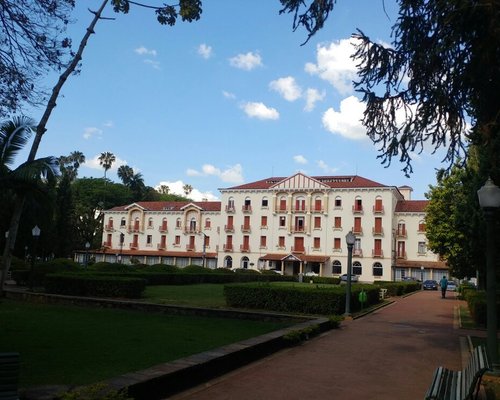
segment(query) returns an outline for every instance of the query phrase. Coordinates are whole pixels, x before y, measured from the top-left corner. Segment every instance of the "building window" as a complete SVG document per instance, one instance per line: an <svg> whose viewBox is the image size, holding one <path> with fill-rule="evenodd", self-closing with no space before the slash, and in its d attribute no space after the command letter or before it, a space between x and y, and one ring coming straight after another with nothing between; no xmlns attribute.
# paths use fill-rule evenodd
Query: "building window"
<svg viewBox="0 0 500 400"><path fill-rule="evenodd" d="M176 229L180 229L181 227L181 218L177 218L176 221Z"/></svg>
<svg viewBox="0 0 500 400"><path fill-rule="evenodd" d="M147 247L151 247L152 245L152 235L147 235L147 238L146 243Z"/></svg>
<svg viewBox="0 0 500 400"><path fill-rule="evenodd" d="M425 232L426 230L426 226L425 221L421 220L423 221L419 221L418 228L418 232Z"/></svg>
<svg viewBox="0 0 500 400"><path fill-rule="evenodd" d="M235 211L235 207L234 200L232 197L228 199L228 202L226 207L226 211L233 212Z"/></svg>
<svg viewBox="0 0 500 400"><path fill-rule="evenodd" d="M121 227L125 227L126 225L126 219L124 218L122 218L120 224Z"/></svg>
<svg viewBox="0 0 500 400"><path fill-rule="evenodd" d="M305 229L305 221L304 217L295 217L295 226L294 230L297 232L303 232Z"/></svg>
<svg viewBox="0 0 500 400"><path fill-rule="evenodd" d="M210 218L206 218L205 223L205 229L211 229L211 222Z"/></svg>
<svg viewBox="0 0 500 400"><path fill-rule="evenodd" d="M180 237L181 236L177 235L176 234L175 239L174 245L179 246L180 244Z"/></svg>
<svg viewBox="0 0 500 400"><path fill-rule="evenodd" d="M299 211L304 212L305 210L305 198L303 197L297 197L295 201L295 211Z"/></svg>
<svg viewBox="0 0 500 400"><path fill-rule="evenodd" d="M314 229L321 229L321 217L315 217L314 220Z"/></svg>
<svg viewBox="0 0 500 400"><path fill-rule="evenodd" d="M423 255L421 254L426 254L427 251L426 242L421 241L423 242L418 242L418 254Z"/></svg>
<svg viewBox="0 0 500 400"><path fill-rule="evenodd" d="M193 218L191 218L190 223L190 232L195 232L196 230L196 220L193 216Z"/></svg>
<svg viewBox="0 0 500 400"><path fill-rule="evenodd" d="M342 221L341 217L334 217L334 228L337 229L341 229L342 227Z"/></svg>
<svg viewBox="0 0 500 400"><path fill-rule="evenodd" d="M278 247L281 248L285 248L285 237L283 236L279 236L278 241Z"/></svg>
<svg viewBox="0 0 500 400"><path fill-rule="evenodd" d="M332 265L332 273L335 274L341 274L342 270L341 262L337 260L335 260Z"/></svg>
<svg viewBox="0 0 500 400"><path fill-rule="evenodd" d="M334 251L341 251L341 238L334 238L334 248L333 246Z"/></svg>
<svg viewBox="0 0 500 400"><path fill-rule="evenodd" d="M399 223L398 221L397 232L397 236L404 237L408 236L407 235L406 233L406 229L405 222L404 221L400 221Z"/></svg>
<svg viewBox="0 0 500 400"><path fill-rule="evenodd" d="M286 217L284 216L280 216L279 219L279 227L282 228L286 227Z"/></svg>
<svg viewBox="0 0 500 400"><path fill-rule="evenodd" d="M352 270L353 275L362 275L362 267L360 262L358 261L357 261L353 263Z"/></svg>
<svg viewBox="0 0 500 400"><path fill-rule="evenodd" d="M279 201L279 210L281 211L285 211L287 210L286 197L284 196L282 196Z"/></svg>
<svg viewBox="0 0 500 400"><path fill-rule="evenodd" d="M261 216L261 228L267 228L267 216Z"/></svg>
<svg viewBox="0 0 500 400"><path fill-rule="evenodd" d="M314 211L319 212L323 211L322 208L322 202L321 197L317 196L314 201Z"/></svg>
<svg viewBox="0 0 500 400"><path fill-rule="evenodd" d="M354 222L353 233L356 234L362 234L361 217L356 217L354 218Z"/></svg>
<svg viewBox="0 0 500 400"><path fill-rule="evenodd" d="M373 264L373 276L383 276L383 268L381 263L377 262Z"/></svg>
<svg viewBox="0 0 500 400"><path fill-rule="evenodd" d="M244 202L243 211L251 211L252 209L251 205L251 201L250 198L246 198Z"/></svg>
<svg viewBox="0 0 500 400"><path fill-rule="evenodd" d="M226 268L231 269L232 267L232 257L228 256L224 258L224 268Z"/></svg>
<svg viewBox="0 0 500 400"><path fill-rule="evenodd" d="M319 250L321 247L321 241L319 237L314 237L313 242L313 247L314 249Z"/></svg>
<svg viewBox="0 0 500 400"><path fill-rule="evenodd" d="M355 205L354 203L353 210L356 212L361 212L363 209L362 203L362 199L359 197L358 196L355 200Z"/></svg>
<svg viewBox="0 0 500 400"><path fill-rule="evenodd" d="M335 208L340 209L342 206L342 201L341 197L337 196L335 199L335 203L334 203Z"/></svg>
<svg viewBox="0 0 500 400"><path fill-rule="evenodd" d="M249 265L249 261L248 257L243 257L240 264L241 268L246 269L248 269Z"/></svg>
<svg viewBox="0 0 500 400"><path fill-rule="evenodd" d="M260 239L260 248L267 248L267 237L265 236L261 236Z"/></svg>
<svg viewBox="0 0 500 400"><path fill-rule="evenodd" d="M261 206L263 208L268 208L268 199L267 197L263 197L262 199Z"/></svg>
<svg viewBox="0 0 500 400"><path fill-rule="evenodd" d="M153 218L150 217L148 220L148 227L149 229L153 228Z"/></svg>

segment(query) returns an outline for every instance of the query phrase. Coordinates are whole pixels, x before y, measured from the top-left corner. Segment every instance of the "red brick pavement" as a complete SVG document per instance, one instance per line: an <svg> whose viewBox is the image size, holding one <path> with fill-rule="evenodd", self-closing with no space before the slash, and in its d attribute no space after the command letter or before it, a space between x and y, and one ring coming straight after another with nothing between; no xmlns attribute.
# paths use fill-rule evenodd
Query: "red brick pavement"
<svg viewBox="0 0 500 400"><path fill-rule="evenodd" d="M442 365L452 369L462 369L460 337L464 335L454 322L454 310L460 303L451 292L446 299L441 299L440 292L426 290L404 298L397 298L393 304L356 320L344 322L341 329L328 332L300 346L285 350L200 386L174 396L173 399L205 400L228 399L248 400L299 399L402 399L406 400L423 399L436 367Z"/></svg>

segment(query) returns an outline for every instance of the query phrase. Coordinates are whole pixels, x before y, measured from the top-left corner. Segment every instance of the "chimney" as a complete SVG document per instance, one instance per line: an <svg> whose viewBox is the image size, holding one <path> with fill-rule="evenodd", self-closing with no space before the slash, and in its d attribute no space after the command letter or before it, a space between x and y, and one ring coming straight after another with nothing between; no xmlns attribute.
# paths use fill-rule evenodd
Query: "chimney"
<svg viewBox="0 0 500 400"><path fill-rule="evenodd" d="M411 194L413 190L410 186L405 186L407 185L398 187L399 192L402 194L405 200L411 200Z"/></svg>

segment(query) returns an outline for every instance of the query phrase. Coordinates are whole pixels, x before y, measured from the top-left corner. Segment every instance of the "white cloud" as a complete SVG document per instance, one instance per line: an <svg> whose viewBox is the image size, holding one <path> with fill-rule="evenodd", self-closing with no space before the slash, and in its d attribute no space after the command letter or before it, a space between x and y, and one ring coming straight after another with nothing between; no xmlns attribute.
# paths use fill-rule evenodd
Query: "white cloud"
<svg viewBox="0 0 500 400"><path fill-rule="evenodd" d="M245 54L239 54L236 56L229 59L230 65L237 68L249 71L255 68L263 65L261 57L258 53L249 52Z"/></svg>
<svg viewBox="0 0 500 400"><path fill-rule="evenodd" d="M115 126L114 125L113 121L109 120L107 121L104 123L103 122L103 126L107 128L111 128Z"/></svg>
<svg viewBox="0 0 500 400"><path fill-rule="evenodd" d="M337 91L343 95L353 92L352 80L356 78L356 63L350 58L354 51L354 47L355 39L343 39L339 41L333 42L328 46L320 45L317 46L316 64L312 63L307 63L305 67L305 71L313 75L317 75L332 84Z"/></svg>
<svg viewBox="0 0 500 400"><path fill-rule="evenodd" d="M160 62L156 61L157 60L146 59L145 58L144 63L148 64L152 66L152 68L159 70L161 69L160 66Z"/></svg>
<svg viewBox="0 0 500 400"><path fill-rule="evenodd" d="M202 58L207 59L211 58L212 54L213 54L212 47L207 45L204 43L202 44L200 44L197 51L198 53Z"/></svg>
<svg viewBox="0 0 500 400"><path fill-rule="evenodd" d="M241 106L241 107L247 115L252 118L257 118L263 120L269 120L267 119L275 120L279 119L279 113L276 109L268 107L261 102L247 102Z"/></svg>
<svg viewBox="0 0 500 400"><path fill-rule="evenodd" d="M146 47L142 46L138 48L137 48L134 50L137 54L142 55L146 55L153 56L153 57L157 56L157 51L153 49L147 49Z"/></svg>
<svg viewBox="0 0 500 400"><path fill-rule="evenodd" d="M84 129L83 138L86 139L90 139L94 137L102 138L103 131L101 129L94 127L87 127Z"/></svg>
<svg viewBox="0 0 500 400"><path fill-rule="evenodd" d="M179 180L174 182L166 181L161 181L155 188L157 191L161 185L165 185L169 187L169 193L178 195L185 196L185 193L183 189L185 182ZM194 187L188 197L194 201L204 201L202 200L215 201L219 199L209 191L207 192L202 192Z"/></svg>
<svg viewBox="0 0 500 400"><path fill-rule="evenodd" d="M333 133L338 134L350 139L360 140L367 138L365 128L362 126L361 121L365 107L366 106L353 95L342 100L340 104L340 111L338 112L331 108L328 109L324 114L322 119L323 125L327 130Z"/></svg>
<svg viewBox="0 0 500 400"><path fill-rule="evenodd" d="M306 158L304 156L300 155L297 155L293 157L294 161L299 164L307 164L308 162Z"/></svg>
<svg viewBox="0 0 500 400"><path fill-rule="evenodd" d="M234 166L230 166L224 170L222 170L210 164L204 164L201 171L196 170L191 168L186 171L187 176L194 176L198 177L203 176L214 176L220 178L223 182L230 183L239 184L244 182L242 167L240 164L235 164Z"/></svg>
<svg viewBox="0 0 500 400"><path fill-rule="evenodd" d="M309 112L313 110L315 108L316 102L324 100L324 99L326 95L325 91L320 92L316 89L312 88L308 88L305 95L306 99L306 104L304 108L305 111Z"/></svg>
<svg viewBox="0 0 500 400"><path fill-rule="evenodd" d="M300 98L302 94L302 90L293 77L289 76L288 77L280 78L276 80L270 82L269 86L271 90L273 90L277 92L288 101L292 102Z"/></svg>
<svg viewBox="0 0 500 400"><path fill-rule="evenodd" d="M230 100L236 99L236 95L230 92L224 91L222 92L224 97L228 99L232 99Z"/></svg>
<svg viewBox="0 0 500 400"><path fill-rule="evenodd" d="M338 170L338 168L328 166L323 160L318 160L317 163L317 165L324 173L329 174L333 174L337 172Z"/></svg>
<svg viewBox="0 0 500 400"><path fill-rule="evenodd" d="M103 167L101 166L99 161L100 153L91 158L92 159L87 158L84 164L86 168L95 169L99 169L104 171ZM121 159L117 156L115 155L116 159L112 166L110 170L114 171L118 169L121 165L126 165L128 164L126 160ZM138 169L134 168L134 172L140 171Z"/></svg>

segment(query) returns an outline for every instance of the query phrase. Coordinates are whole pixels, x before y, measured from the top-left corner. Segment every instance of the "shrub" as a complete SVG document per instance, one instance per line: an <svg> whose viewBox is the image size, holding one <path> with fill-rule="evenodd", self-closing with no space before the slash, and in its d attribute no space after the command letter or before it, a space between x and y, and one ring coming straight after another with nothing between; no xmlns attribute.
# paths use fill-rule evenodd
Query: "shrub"
<svg viewBox="0 0 500 400"><path fill-rule="evenodd" d="M260 275L260 272L256 270L252 269L241 268L233 269L234 273L241 274L247 274Z"/></svg>
<svg viewBox="0 0 500 400"><path fill-rule="evenodd" d="M343 313L345 309L345 289L339 286L321 287L317 285L277 286L267 283L250 283L248 284L233 284L225 285L224 292L227 304L232 307L261 309L282 312L329 315L338 315ZM357 312L361 307L358 297L360 291L364 290L367 295L367 301L366 306L379 302L378 287L371 285L357 285L352 288L351 303L352 310Z"/></svg>
<svg viewBox="0 0 500 400"><path fill-rule="evenodd" d="M198 265L189 265L181 269L181 273L197 274L197 273L202 274L212 273L212 270L208 268Z"/></svg>
<svg viewBox="0 0 500 400"><path fill-rule="evenodd" d="M140 298L146 286L146 282L144 279L136 278L109 276L86 273L74 274L65 273L63 274L50 274L46 276L45 283L45 288L48 293L67 295L82 296L112 297L135 298Z"/></svg>
<svg viewBox="0 0 500 400"><path fill-rule="evenodd" d="M132 400L132 398L128 396L126 390L122 390L118 391L109 387L103 383L95 384L74 389L70 391L61 394L60 400Z"/></svg>
<svg viewBox="0 0 500 400"><path fill-rule="evenodd" d="M88 266L88 270L92 271L105 272L122 272L133 271L136 269L135 266L130 265L126 264L106 262L105 261L101 261Z"/></svg>
<svg viewBox="0 0 500 400"><path fill-rule="evenodd" d="M59 258L44 262L35 262L33 268L33 286L43 286L46 275L51 273L70 272L77 272L82 270L82 267L77 263L70 259L64 258ZM26 285L30 283L31 276L30 278L31 270L29 265L28 269L12 271L12 279L14 279L18 285Z"/></svg>
<svg viewBox="0 0 500 400"><path fill-rule="evenodd" d="M315 284L337 284L337 285L341 282L340 278L333 277L329 277L309 276L304 276L303 281L305 282L309 282L311 281Z"/></svg>

